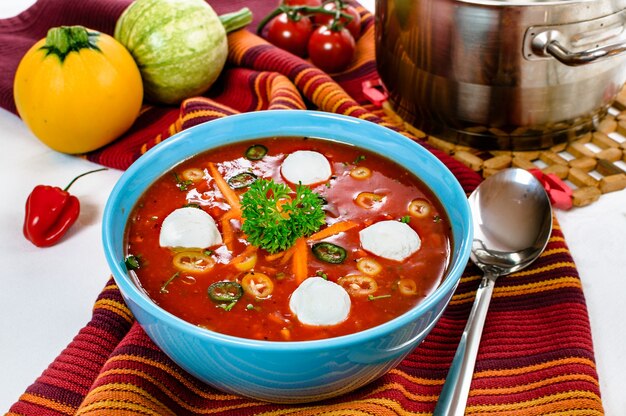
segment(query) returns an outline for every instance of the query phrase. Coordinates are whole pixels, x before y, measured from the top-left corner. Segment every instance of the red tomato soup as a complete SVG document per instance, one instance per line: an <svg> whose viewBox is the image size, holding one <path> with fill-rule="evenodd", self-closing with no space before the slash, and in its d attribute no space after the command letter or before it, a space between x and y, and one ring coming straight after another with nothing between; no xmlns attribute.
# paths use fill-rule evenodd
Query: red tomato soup
<svg viewBox="0 0 626 416"><path fill-rule="evenodd" d="M368 329L397 317L416 305L439 286L450 262L451 236L449 220L430 190L417 178L392 161L360 148L322 139L292 137L266 139L230 145L206 152L185 161L160 177L143 195L131 213L127 229L127 267L151 299L162 308L194 325L237 337L276 341L303 341L340 336ZM270 186L288 186L286 193L281 194Z"/></svg>

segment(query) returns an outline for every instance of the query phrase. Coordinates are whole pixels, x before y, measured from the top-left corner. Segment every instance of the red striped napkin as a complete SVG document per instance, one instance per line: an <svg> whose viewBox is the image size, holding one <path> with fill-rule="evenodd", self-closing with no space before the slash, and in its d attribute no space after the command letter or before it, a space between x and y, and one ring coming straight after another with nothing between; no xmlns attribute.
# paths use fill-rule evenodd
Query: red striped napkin
<svg viewBox="0 0 626 416"><path fill-rule="evenodd" d="M283 405L260 402L216 391L184 372L153 344L133 318L111 279L95 302L92 319L40 377L16 401L7 415L184 415L207 414L230 415L318 415L380 415L393 414L424 415L432 413L468 315L482 274L470 263L445 314L424 342L395 369L367 386L339 398L311 404ZM498 280L480 347L466 415L603 415L588 316L579 275L557 222L544 254L529 268ZM362 81L376 80L373 17L359 6L363 19L363 35L358 43L358 57L350 68L341 74L327 75L307 62L278 49L246 30L229 35L230 60L217 84L203 97L190 98L179 107L147 106L131 130L109 146L83 156L102 165L125 169L141 154L178 131L215 118L239 112L292 108L312 108L366 119L397 130L426 146L450 168L468 193L481 181L477 174L439 150L433 149L404 130L404 125L368 103L361 90ZM13 75L21 55L53 25L80 24L109 33L129 0L39 0L33 7L16 18L0 21L0 106L15 113L11 88ZM275 5L268 1L209 1L218 13L233 11L245 4L252 9L257 21Z"/></svg>

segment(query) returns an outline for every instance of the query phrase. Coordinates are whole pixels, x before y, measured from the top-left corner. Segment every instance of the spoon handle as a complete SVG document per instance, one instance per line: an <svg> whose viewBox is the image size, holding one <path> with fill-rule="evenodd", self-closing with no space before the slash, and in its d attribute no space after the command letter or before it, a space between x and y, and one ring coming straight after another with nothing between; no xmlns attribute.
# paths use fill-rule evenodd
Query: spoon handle
<svg viewBox="0 0 626 416"><path fill-rule="evenodd" d="M460 416L464 414L481 336L497 275L486 272L477 290L475 299L465 328L462 335L445 382L434 412L434 416Z"/></svg>

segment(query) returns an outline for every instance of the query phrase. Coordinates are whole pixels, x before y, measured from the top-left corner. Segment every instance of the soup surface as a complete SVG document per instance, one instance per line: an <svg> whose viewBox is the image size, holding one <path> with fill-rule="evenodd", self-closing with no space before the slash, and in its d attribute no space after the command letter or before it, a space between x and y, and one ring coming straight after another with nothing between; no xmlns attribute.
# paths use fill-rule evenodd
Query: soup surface
<svg viewBox="0 0 626 416"><path fill-rule="evenodd" d="M266 139L230 145L198 155L176 166L151 185L135 206L127 227L127 266L153 301L166 310L191 323L214 331L239 337L275 341L299 341L341 336L373 327L399 316L420 302L440 284L449 263L451 240L449 223L442 208L425 185L394 162L362 149L322 139L293 137ZM274 217L259 217L262 212L268 212ZM286 194L276 190L288 185ZM295 236L282 230L296 230Z"/></svg>

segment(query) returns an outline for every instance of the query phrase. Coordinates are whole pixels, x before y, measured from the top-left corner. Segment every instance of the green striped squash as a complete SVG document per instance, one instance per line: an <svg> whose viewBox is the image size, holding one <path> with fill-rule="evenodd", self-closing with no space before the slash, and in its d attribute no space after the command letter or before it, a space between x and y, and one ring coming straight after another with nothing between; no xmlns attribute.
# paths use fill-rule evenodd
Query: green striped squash
<svg viewBox="0 0 626 416"><path fill-rule="evenodd" d="M117 21L114 37L127 48L137 63L143 80L145 97L148 101L167 104L176 104L186 98L205 93L218 77L224 66L228 51L226 31L217 14L204 0L137 0L130 4Z"/></svg>

